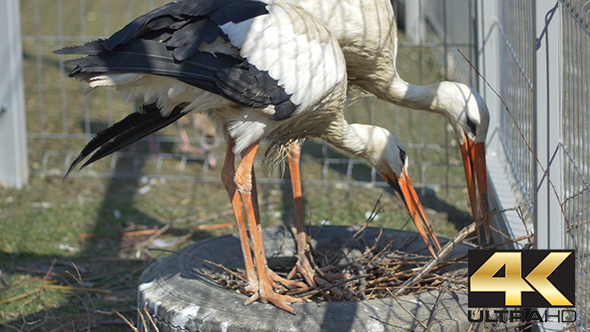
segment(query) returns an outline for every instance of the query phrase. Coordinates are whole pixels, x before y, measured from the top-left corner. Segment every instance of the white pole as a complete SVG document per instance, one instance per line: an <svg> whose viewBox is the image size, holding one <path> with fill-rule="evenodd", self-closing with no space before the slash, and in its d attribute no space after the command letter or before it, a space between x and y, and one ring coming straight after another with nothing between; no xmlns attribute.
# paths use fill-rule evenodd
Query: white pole
<svg viewBox="0 0 590 332"><path fill-rule="evenodd" d="M405 23L406 35L408 39L412 42L416 43L420 43L423 39L424 35L424 23L422 19L422 0L414 0L410 1L405 1Z"/></svg>
<svg viewBox="0 0 590 332"><path fill-rule="evenodd" d="M500 45L506 41L501 39L498 25L499 5L497 1L480 0L478 4L478 23L480 28L478 38L478 57L479 71L485 79L479 79L479 91L485 100L490 112L490 123L486 143L486 154L489 182L489 198L493 207L500 211L518 206L518 201L514 194L513 185L516 181L510 169L506 154L500 139L501 112L507 112L500 100L488 85L499 93L501 85ZM527 235L527 229L516 211L512 210L496 214L491 221L492 226L512 238L516 238ZM516 244L510 244L503 247L503 249L521 249L528 241L524 240ZM505 238L497 232L492 232L492 236L496 242L505 242Z"/></svg>
<svg viewBox="0 0 590 332"><path fill-rule="evenodd" d="M0 2L0 62L2 77L0 77L0 183L18 188L26 184L28 177L28 163L26 137L24 93L21 34L20 23L20 7L19 0L5 0Z"/></svg>
<svg viewBox="0 0 590 332"><path fill-rule="evenodd" d="M559 147L562 119L561 98L562 86L561 68L562 64L561 47L561 9L558 2L551 0L535 0L534 5L534 23L536 43L534 88L535 134L535 145L534 149L542 167L536 165L535 176L536 191L535 196L535 249L565 249L565 236L564 217L561 211L558 195L562 196L562 154ZM555 321L541 324L537 327L542 331L563 331L568 325ZM547 311L550 315L557 315L558 311L550 307Z"/></svg>
<svg viewBox="0 0 590 332"><path fill-rule="evenodd" d="M565 249L564 219L557 195L562 195L562 159L559 147L562 124L561 99L562 86L561 65L561 10L556 1L550 0L536 0L535 5L535 35L536 39L535 66L535 89L536 143L535 152L541 164L549 176L550 184L541 167L537 166L535 177L535 181L537 189L535 203L535 239L536 249Z"/></svg>

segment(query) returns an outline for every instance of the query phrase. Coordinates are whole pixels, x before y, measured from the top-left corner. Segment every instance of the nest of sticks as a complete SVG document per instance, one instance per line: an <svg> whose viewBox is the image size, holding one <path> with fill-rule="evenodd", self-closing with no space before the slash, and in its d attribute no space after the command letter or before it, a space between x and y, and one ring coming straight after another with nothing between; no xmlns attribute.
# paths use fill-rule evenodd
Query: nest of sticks
<svg viewBox="0 0 590 332"><path fill-rule="evenodd" d="M349 239L335 238L320 251L315 251L308 245L305 250L316 273L317 286L302 288L284 288L276 290L277 292L317 302L326 301L356 301L420 293L436 289L467 289L467 264L466 255L449 259L444 258L471 233L482 224L481 220L464 228L440 250L436 258L400 251L392 248L404 248L404 243L396 245L396 237L383 238L379 236L371 246L365 246L365 250L354 249L349 245L360 238L362 233L370 224L376 214L374 210L373 217L369 218L363 227ZM204 263L218 267L203 272L218 283L228 289L242 291L246 284L244 271L233 271L212 262ZM269 261L269 266L282 277L286 277L292 269L295 262L294 257L289 263Z"/></svg>

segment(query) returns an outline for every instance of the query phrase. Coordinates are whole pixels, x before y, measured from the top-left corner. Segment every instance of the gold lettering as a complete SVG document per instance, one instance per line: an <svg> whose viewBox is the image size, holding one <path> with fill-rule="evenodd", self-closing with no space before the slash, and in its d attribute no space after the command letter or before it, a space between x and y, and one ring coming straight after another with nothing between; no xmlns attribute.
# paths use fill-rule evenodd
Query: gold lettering
<svg viewBox="0 0 590 332"><path fill-rule="evenodd" d="M552 306L570 306L573 304L547 279L553 272L571 253L569 252L552 252L543 259L525 278Z"/></svg>
<svg viewBox="0 0 590 332"><path fill-rule="evenodd" d="M522 298L521 292L534 292L534 289L529 286L521 277L521 252L496 252L471 276L470 285L472 292L505 292L505 301L507 306L520 306ZM493 277L502 267L505 267L505 277ZM533 277L537 277L535 274Z"/></svg>

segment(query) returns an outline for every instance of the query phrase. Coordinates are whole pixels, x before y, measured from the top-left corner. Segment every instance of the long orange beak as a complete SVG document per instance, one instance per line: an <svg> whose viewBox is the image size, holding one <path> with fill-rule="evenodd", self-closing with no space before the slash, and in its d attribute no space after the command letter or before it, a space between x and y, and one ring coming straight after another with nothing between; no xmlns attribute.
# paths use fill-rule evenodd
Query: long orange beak
<svg viewBox="0 0 590 332"><path fill-rule="evenodd" d="M472 214L474 221L477 221L480 215L484 220L484 226L486 235L486 239L489 243L490 237L489 212L489 206L487 188L487 177L485 153L485 145L483 142L475 144L473 141L466 137L465 138L466 143L460 146L465 172L467 183ZM480 237L479 228L476 232L479 240ZM479 203L477 200L477 196L476 192L479 193ZM476 189L476 179L477 181L477 192ZM480 212L478 215L478 207Z"/></svg>
<svg viewBox="0 0 590 332"><path fill-rule="evenodd" d="M409 177L405 171L402 171L402 176L400 177L393 173L393 176L381 174L387 182L396 192L396 193L406 208L418 230L418 231L426 245L434 257L436 258L435 252L426 234L425 227L438 250L442 249L435 234L431 226L428 221L422 206L413 187Z"/></svg>

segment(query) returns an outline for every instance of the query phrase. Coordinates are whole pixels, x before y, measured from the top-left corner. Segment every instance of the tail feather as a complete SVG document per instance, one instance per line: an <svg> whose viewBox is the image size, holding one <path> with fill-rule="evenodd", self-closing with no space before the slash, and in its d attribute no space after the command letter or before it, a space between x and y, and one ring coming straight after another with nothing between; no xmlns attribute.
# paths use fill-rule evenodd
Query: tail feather
<svg viewBox="0 0 590 332"><path fill-rule="evenodd" d="M103 47L104 39L100 39L89 42L82 45L78 45L69 47L65 47L57 50L54 50L53 53L66 55L70 54L85 55L96 55L107 50Z"/></svg>
<svg viewBox="0 0 590 332"><path fill-rule="evenodd" d="M98 133L84 148L70 166L64 177L64 181L79 163L91 154L93 155L79 168L82 169L96 161L101 159L165 127L187 114L182 106L177 106L169 116L165 117L160 114L160 110L153 104L143 106L144 113L132 113L112 126Z"/></svg>

